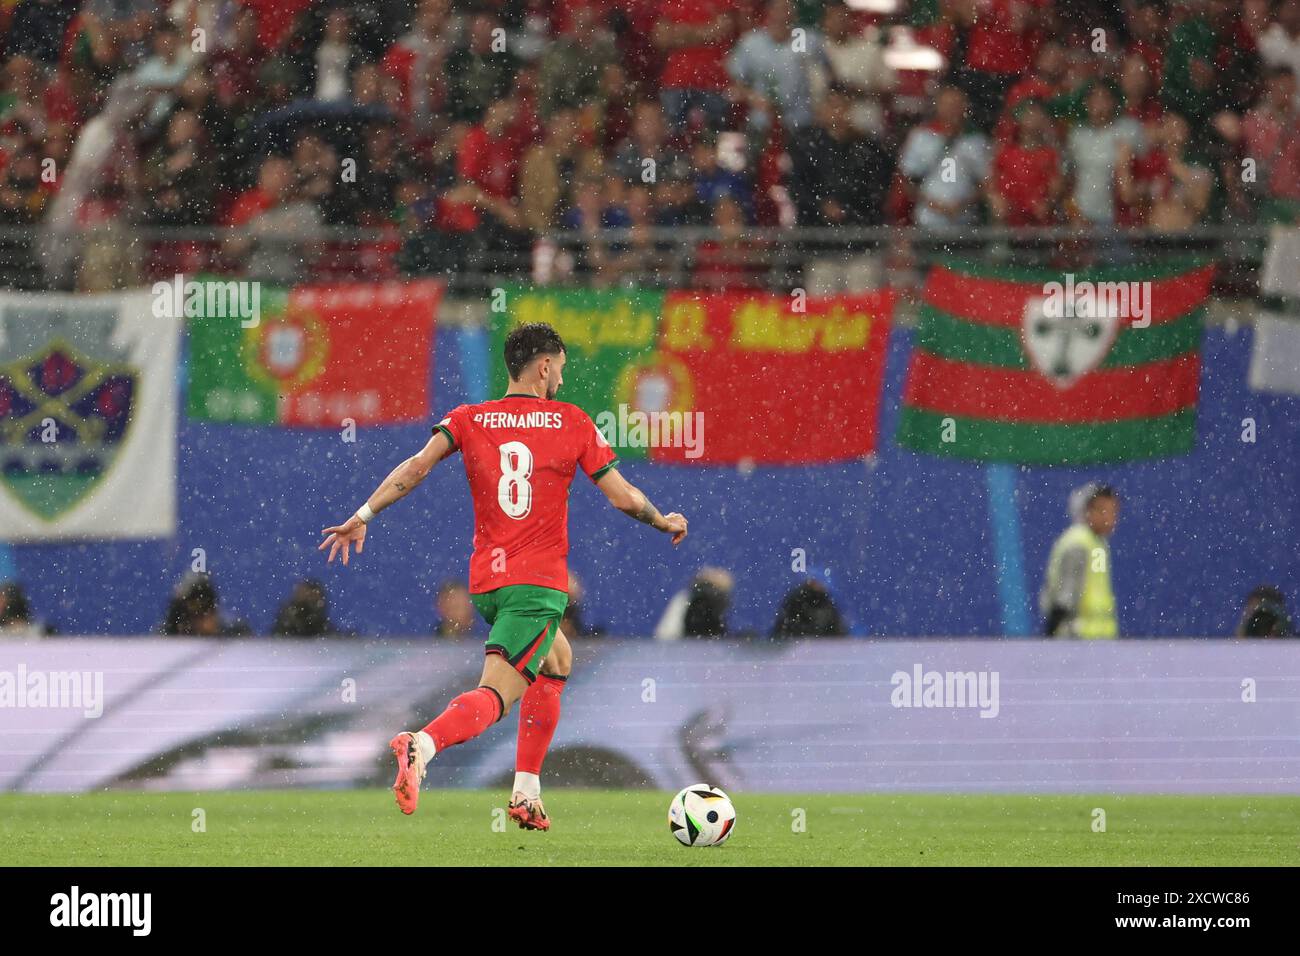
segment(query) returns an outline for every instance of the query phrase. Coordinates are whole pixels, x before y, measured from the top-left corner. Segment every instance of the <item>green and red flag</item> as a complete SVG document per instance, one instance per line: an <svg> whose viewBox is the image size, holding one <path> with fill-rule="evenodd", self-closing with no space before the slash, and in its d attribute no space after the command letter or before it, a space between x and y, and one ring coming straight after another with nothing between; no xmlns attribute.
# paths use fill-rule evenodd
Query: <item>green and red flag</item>
<svg viewBox="0 0 1300 956"><path fill-rule="evenodd" d="M444 286L439 280L297 286L291 289L260 287L260 314L255 321L232 316L227 308L212 309L201 294L195 296L196 309L186 308L190 353L187 407L190 418L225 423L336 427L347 418L359 425L408 423L426 420L430 414L429 384L436 316ZM207 283L193 283L200 291Z"/></svg>
<svg viewBox="0 0 1300 956"><path fill-rule="evenodd" d="M927 280L905 389L898 442L913 449L958 458L1031 464L1089 464L1187 453L1194 447L1203 319L1214 266L1182 260L1157 265L1095 268L1080 273L954 263L934 267Z"/></svg>
<svg viewBox="0 0 1300 956"><path fill-rule="evenodd" d="M494 394L503 394L507 380L499 359L507 331L520 322L545 321L557 328L569 351L562 397L585 409L621 457L698 464L792 464L841 460L869 454L875 447L892 292L815 299L756 293L663 293L632 290L515 289L506 290L505 309L493 312Z"/></svg>

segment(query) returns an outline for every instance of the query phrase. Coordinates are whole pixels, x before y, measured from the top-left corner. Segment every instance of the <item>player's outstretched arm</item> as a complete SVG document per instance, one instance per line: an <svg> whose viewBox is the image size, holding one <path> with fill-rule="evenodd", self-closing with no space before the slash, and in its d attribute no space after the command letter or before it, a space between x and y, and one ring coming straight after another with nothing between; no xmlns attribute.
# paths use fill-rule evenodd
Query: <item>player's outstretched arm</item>
<svg viewBox="0 0 1300 956"><path fill-rule="evenodd" d="M350 518L340 525L323 529L325 537L317 550L330 549L327 562L331 562L341 548L343 565L348 565L350 546L355 544L357 553L362 554L367 524L375 515L407 494L427 476L435 465L453 451L451 442L442 431L437 431L420 452L404 461L392 470L363 506Z"/></svg>
<svg viewBox="0 0 1300 956"><path fill-rule="evenodd" d="M657 530L672 535L672 543L677 546L687 535L688 523L686 518L678 513L663 515L649 500L643 492L625 479L615 468L611 468L595 483L614 507L633 518L651 526Z"/></svg>

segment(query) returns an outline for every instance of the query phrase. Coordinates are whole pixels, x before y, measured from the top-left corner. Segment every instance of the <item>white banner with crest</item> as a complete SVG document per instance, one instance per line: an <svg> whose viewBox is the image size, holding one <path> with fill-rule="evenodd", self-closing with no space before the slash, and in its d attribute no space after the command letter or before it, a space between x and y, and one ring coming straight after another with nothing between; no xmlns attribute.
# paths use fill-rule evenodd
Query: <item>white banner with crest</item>
<svg viewBox="0 0 1300 956"><path fill-rule="evenodd" d="M99 295L0 293L0 541L27 542L85 539L166 537L174 534L176 521L176 436L178 401L176 378L180 323L154 317L148 290Z"/></svg>

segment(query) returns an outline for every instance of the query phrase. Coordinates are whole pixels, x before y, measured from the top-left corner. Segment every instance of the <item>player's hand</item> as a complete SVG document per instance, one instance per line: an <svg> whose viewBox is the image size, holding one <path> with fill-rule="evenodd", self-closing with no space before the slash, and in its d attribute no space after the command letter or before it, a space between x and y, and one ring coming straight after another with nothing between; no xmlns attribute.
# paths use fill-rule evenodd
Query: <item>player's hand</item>
<svg viewBox="0 0 1300 956"><path fill-rule="evenodd" d="M367 529L367 525L354 515L342 525L323 529L322 534L327 535L317 550L330 549L326 563L331 563L340 549L342 549L342 562L345 567L349 562L349 548L355 543L357 555L362 553Z"/></svg>
<svg viewBox="0 0 1300 956"><path fill-rule="evenodd" d="M665 523L664 532L672 535L672 543L675 547L687 536L688 530L688 521L681 513L672 513L665 516Z"/></svg>

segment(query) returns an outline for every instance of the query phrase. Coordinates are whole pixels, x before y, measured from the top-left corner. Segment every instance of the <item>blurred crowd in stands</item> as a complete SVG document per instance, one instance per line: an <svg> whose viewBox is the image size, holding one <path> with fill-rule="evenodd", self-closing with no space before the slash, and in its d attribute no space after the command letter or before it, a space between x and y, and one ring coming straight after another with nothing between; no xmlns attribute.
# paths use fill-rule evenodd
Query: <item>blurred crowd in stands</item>
<svg viewBox="0 0 1300 956"><path fill-rule="evenodd" d="M320 638L358 638L358 632L338 627L331 619L325 585L314 579L300 580L278 610L269 630L255 630L247 621L231 617L222 610L218 590L208 573L191 573L176 584L157 631L162 635L192 637L248 637L263 633L275 637ZM719 567L703 567L684 588L671 597L651 634L658 640L709 638L759 639L761 634L732 628L727 619L736 584L731 573ZM815 569L783 596L767 637L778 639L849 636L851 629L833 599L830 572ZM483 638L487 632L473 605L467 585L461 580L446 580L436 590L429 633L437 639ZM1260 585L1247 594L1233 637L1293 637L1298 636L1281 590L1273 585ZM23 587L17 582L0 583L0 639L53 636L57 630L33 612ZM570 572L568 605L560 627L571 638L603 638L607 629L588 620L583 608L584 588L577 576Z"/></svg>
<svg viewBox="0 0 1300 956"><path fill-rule="evenodd" d="M655 228L712 227L693 252L690 279L703 287L744 288L756 283L752 264L771 228L897 225L958 229L984 224L1182 231L1197 225L1300 220L1300 0L498 0L88 0L0 2L0 226L50 222L110 236L84 248L79 287L110 288L144 277L225 266L274 282L310 278L456 271L497 254L529 255L544 280L556 265L537 237L564 233L577 238L576 268L605 284L664 255ZM239 227L224 243L166 242L142 250L113 238L114 226ZM367 229L368 242L339 246L332 226ZM283 247L286 236L314 244Z"/></svg>

